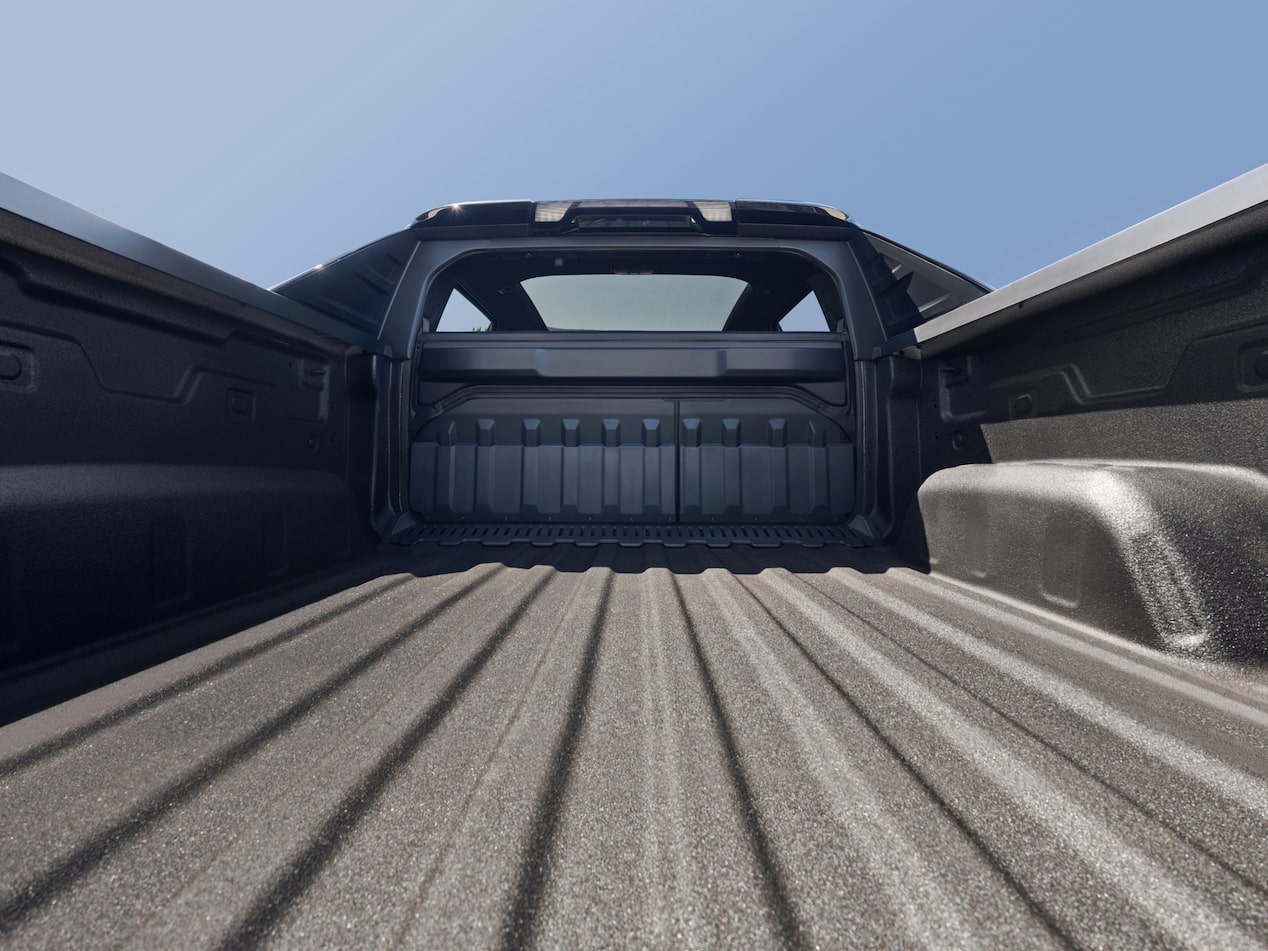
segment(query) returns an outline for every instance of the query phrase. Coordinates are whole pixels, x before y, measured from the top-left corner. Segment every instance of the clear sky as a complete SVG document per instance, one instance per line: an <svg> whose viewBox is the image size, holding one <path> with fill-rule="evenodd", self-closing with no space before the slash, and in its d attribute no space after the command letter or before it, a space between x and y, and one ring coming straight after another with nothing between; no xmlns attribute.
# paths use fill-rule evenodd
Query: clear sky
<svg viewBox="0 0 1268 951"><path fill-rule="evenodd" d="M265 286L402 226L424 209L451 201L499 198L659 197L790 198L839 205L860 223L998 286L1268 160L1268 2L1201 2L855 2L848 0L609 2L242 2L44 2L7 4L0 50L0 88L4 89L0 169L70 202Z"/></svg>

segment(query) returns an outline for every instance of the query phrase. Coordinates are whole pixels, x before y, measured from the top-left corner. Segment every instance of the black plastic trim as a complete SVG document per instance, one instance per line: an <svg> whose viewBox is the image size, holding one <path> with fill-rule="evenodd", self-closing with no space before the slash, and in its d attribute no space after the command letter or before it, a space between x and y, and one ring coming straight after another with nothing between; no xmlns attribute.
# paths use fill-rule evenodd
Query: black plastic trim
<svg viewBox="0 0 1268 951"><path fill-rule="evenodd" d="M428 338L420 350L419 374L426 381L453 381L512 382L538 380L651 382L678 381L755 381L788 383L841 381L845 372L840 336L833 334L762 334L746 340L728 333L684 337L680 334L554 334L517 334L513 338L463 333Z"/></svg>
<svg viewBox="0 0 1268 951"><path fill-rule="evenodd" d="M771 548L790 545L815 548L831 544L862 547L862 543L847 527L827 525L737 525L547 524L451 524L424 524L392 540L398 544L434 543L450 546L473 542L496 548L522 542L543 547L564 544L591 547L607 543L631 548L657 544L672 548L693 545L721 548L739 544Z"/></svg>

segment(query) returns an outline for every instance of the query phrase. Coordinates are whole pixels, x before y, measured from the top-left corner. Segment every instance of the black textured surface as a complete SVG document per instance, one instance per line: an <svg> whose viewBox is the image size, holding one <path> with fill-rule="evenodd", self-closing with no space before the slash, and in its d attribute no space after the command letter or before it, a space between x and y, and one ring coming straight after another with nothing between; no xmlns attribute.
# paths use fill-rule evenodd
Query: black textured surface
<svg viewBox="0 0 1268 951"><path fill-rule="evenodd" d="M757 396L734 392L684 400L663 394L640 395L589 392L568 397L482 388L486 394L470 396L425 424L411 447L410 500L414 513L430 521L613 522L838 523L850 512L854 494L855 447L844 425L849 411L840 408L828 416L807 404L806 394L789 389Z"/></svg>
<svg viewBox="0 0 1268 951"><path fill-rule="evenodd" d="M287 469L212 466L64 465L0 467L0 582L7 582L0 591L0 678L13 667L156 623L349 560L369 547L347 484L333 474Z"/></svg>
<svg viewBox="0 0 1268 951"><path fill-rule="evenodd" d="M1253 947L1268 935L1268 686L1262 672L1176 659L897 565L880 553L845 548L554 548L421 545L407 562L384 562L384 575L0 730L0 935L11 946L357 946L614 946Z"/></svg>
<svg viewBox="0 0 1268 951"><path fill-rule="evenodd" d="M296 325L280 332L278 315L179 281L125 267L106 253L0 211L0 682L16 667L126 633L347 562L370 547L365 482L371 458L362 438L374 410L364 386L358 386L345 349ZM13 707L12 698L0 692L0 712Z"/></svg>
<svg viewBox="0 0 1268 951"><path fill-rule="evenodd" d="M916 486L901 476L913 471L911 429L920 432L919 471L922 480L942 468L988 462L1106 461L1225 465L1268 472L1268 378L1255 369L1268 350L1268 242L1263 235L1264 209L1245 217L1243 224L1258 233L1204 249L1201 240L1170 267L1089 288L1057 307L1014 309L1016 320L938 356L921 360L919 393L910 385L879 391L877 411L881 425L876 464L889 468L877 489L893 492L899 518Z"/></svg>

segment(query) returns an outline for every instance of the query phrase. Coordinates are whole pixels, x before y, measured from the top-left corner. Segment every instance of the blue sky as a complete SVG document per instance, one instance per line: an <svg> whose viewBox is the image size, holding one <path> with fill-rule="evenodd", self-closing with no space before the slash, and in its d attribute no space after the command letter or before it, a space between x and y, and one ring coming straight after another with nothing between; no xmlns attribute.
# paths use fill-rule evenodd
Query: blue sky
<svg viewBox="0 0 1268 951"><path fill-rule="evenodd" d="M6 92L0 170L223 269L266 285L402 226L425 208L451 201L511 197L745 197L806 199L842 206L859 222L998 286L1268 160L1268 123L1262 118L1268 82L1268 3L1002 2L630 2L303 3L231 0L195 5L120 0L111 4L47 1L6 8L0 79Z"/></svg>

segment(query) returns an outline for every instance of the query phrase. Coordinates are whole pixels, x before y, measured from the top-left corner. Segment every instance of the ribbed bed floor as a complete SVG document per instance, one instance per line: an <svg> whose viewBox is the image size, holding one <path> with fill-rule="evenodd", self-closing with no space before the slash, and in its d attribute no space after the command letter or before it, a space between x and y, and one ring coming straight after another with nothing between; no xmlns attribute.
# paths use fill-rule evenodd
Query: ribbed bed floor
<svg viewBox="0 0 1268 951"><path fill-rule="evenodd" d="M422 547L379 577L0 730L0 938L15 947L472 946L1245 947L1268 943L1268 682L1262 673L1184 662L1017 608L860 551L847 549Z"/></svg>

